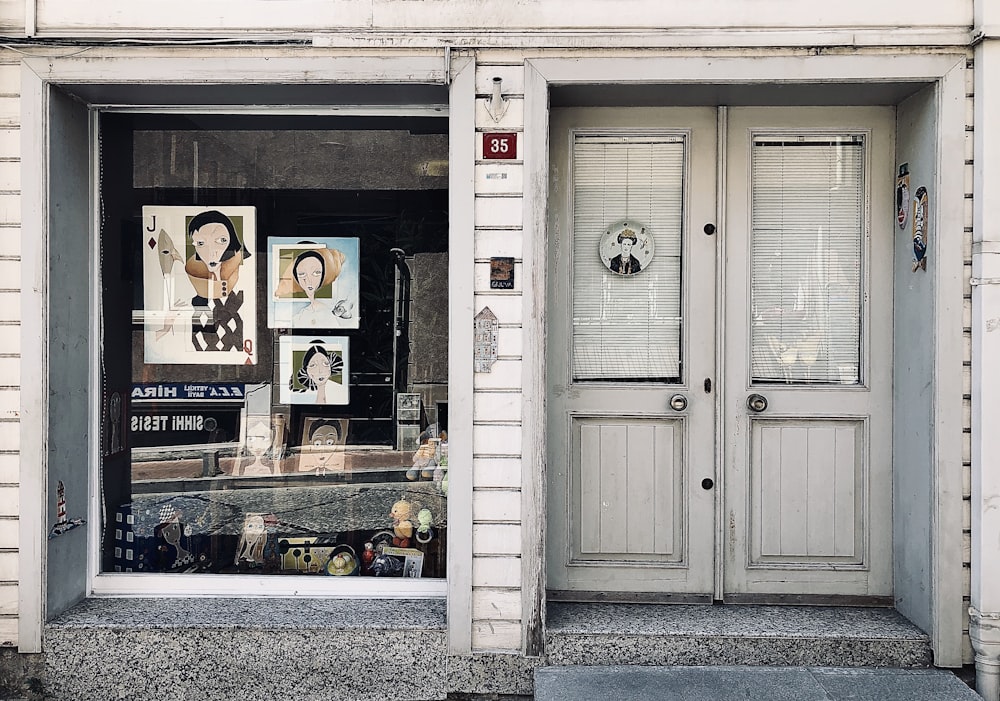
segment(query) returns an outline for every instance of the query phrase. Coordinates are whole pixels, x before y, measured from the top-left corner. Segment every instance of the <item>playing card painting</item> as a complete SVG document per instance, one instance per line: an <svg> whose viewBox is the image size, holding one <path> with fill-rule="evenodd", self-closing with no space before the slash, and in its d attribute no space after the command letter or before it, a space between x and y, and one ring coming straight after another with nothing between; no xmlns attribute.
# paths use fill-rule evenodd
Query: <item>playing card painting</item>
<svg viewBox="0 0 1000 701"><path fill-rule="evenodd" d="M231 365L256 363L256 286L253 260L249 260L255 244L256 226L255 207L143 206L142 256L144 293L144 361L153 364L208 364Z"/></svg>

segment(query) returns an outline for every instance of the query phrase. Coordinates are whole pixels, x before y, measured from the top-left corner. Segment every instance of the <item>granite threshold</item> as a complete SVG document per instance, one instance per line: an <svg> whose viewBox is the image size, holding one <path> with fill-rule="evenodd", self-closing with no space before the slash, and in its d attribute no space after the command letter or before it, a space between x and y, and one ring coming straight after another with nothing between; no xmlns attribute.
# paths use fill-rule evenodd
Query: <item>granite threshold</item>
<svg viewBox="0 0 1000 701"><path fill-rule="evenodd" d="M926 668L934 663L929 637L892 608L835 606L815 606L584 603L550 602L547 608L546 655L549 665L728 665Z"/></svg>
<svg viewBox="0 0 1000 701"><path fill-rule="evenodd" d="M874 608L730 605L548 603L545 648L540 656L528 657L516 651L477 652L469 655L449 654L446 601L439 599L205 598L129 598L88 598L46 624L42 680L46 698L104 701L111 699L147 699L187 701L240 698L364 701L446 699L524 699L534 692L535 670L540 667L601 666L692 667L755 666L853 668L927 668L933 663L928 637L894 610Z"/></svg>

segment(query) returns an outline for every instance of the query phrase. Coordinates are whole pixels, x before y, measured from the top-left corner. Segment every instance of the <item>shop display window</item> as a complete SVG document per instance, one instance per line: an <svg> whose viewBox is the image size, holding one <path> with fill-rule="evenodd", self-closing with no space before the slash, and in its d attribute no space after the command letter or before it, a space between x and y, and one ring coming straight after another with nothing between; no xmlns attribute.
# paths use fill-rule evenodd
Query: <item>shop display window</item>
<svg viewBox="0 0 1000 701"><path fill-rule="evenodd" d="M448 468L448 119L422 116L272 116L241 114L157 114L107 111L99 116L99 171L101 384L101 572L444 578L446 565Z"/></svg>

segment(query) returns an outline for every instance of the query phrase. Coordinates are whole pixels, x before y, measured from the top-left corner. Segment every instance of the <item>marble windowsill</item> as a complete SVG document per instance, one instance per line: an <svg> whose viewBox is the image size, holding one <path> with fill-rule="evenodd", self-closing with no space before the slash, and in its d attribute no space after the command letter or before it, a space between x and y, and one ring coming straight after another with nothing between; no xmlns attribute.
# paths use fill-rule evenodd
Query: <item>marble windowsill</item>
<svg viewBox="0 0 1000 701"><path fill-rule="evenodd" d="M217 629L325 629L348 630L446 630L446 601L439 599L406 600L392 599L243 598L129 598L87 598L49 621L46 626L63 629L76 628L166 629L171 628Z"/></svg>

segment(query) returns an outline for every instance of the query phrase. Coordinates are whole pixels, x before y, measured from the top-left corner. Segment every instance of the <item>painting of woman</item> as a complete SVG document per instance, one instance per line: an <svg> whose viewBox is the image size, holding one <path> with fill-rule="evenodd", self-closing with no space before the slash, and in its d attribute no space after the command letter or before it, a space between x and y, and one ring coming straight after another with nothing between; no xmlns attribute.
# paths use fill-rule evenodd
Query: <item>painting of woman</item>
<svg viewBox="0 0 1000 701"><path fill-rule="evenodd" d="M256 344L256 287L253 266L247 264L254 246L256 214L254 207L222 207L210 209L194 206L156 206L143 206L143 259L145 348L145 363L242 365L257 363L253 349Z"/></svg>
<svg viewBox="0 0 1000 701"><path fill-rule="evenodd" d="M269 272L269 287L272 291L267 321L271 328L358 328L358 260L359 240L355 238L320 238L308 241L298 241L284 237L272 237Z"/></svg>
<svg viewBox="0 0 1000 701"><path fill-rule="evenodd" d="M289 379L281 388L280 397L281 403L328 405L343 405L348 403L349 380L348 367L348 338L342 337L313 339L307 341L303 338L284 336L279 339L279 365L281 374Z"/></svg>

